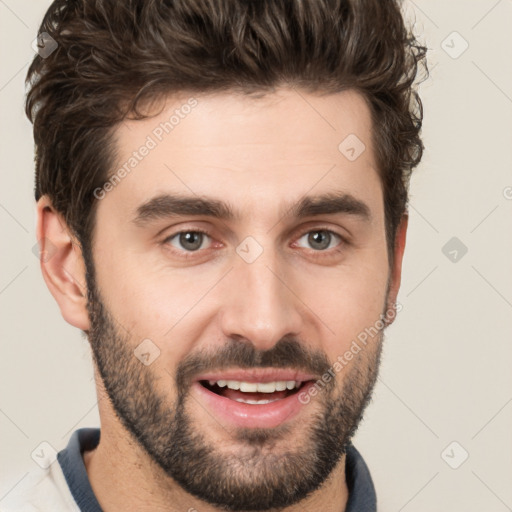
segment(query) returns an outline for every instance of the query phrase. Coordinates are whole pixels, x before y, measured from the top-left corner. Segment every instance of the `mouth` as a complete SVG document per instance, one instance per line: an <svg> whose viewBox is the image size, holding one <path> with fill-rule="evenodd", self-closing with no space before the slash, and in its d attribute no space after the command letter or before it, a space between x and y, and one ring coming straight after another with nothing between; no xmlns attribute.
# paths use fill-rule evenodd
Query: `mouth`
<svg viewBox="0 0 512 512"><path fill-rule="evenodd" d="M263 405L287 398L296 394L310 381L305 382L292 380L285 381L257 382L251 382L221 379L217 381L213 380L203 380L199 381L202 386L212 393L237 402L254 405Z"/></svg>
<svg viewBox="0 0 512 512"><path fill-rule="evenodd" d="M299 400L301 394L315 384L315 376L293 371L286 371L273 369L259 370L251 371L234 371L205 375L197 379L191 387L197 398L217 421L232 426L255 428L273 428L293 418L304 410L305 404Z"/></svg>

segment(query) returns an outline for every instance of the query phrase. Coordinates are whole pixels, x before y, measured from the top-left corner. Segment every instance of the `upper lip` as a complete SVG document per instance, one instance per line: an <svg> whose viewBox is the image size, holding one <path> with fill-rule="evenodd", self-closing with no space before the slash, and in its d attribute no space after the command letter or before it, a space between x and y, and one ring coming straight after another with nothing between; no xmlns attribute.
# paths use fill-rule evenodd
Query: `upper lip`
<svg viewBox="0 0 512 512"><path fill-rule="evenodd" d="M261 369L230 369L214 371L202 374L196 378L196 381L209 380L215 381L222 380L229 380L252 383L264 383L282 381L298 381L303 382L317 379L314 375L309 374L299 370L291 369L281 369L275 368Z"/></svg>

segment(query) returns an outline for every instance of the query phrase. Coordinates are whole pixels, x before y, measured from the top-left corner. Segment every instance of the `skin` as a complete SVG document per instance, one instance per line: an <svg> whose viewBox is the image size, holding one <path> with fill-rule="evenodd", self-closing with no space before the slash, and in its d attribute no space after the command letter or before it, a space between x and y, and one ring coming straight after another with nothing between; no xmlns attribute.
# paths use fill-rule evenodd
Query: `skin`
<svg viewBox="0 0 512 512"><path fill-rule="evenodd" d="M406 214L397 232L393 268L389 269L385 232L383 193L372 146L370 113L362 97L351 91L321 97L290 89L281 89L261 99L226 94L194 95L199 104L122 180L99 201L93 248L97 291L113 325L112 339L122 340L130 354L144 338L157 344L161 355L149 366L132 367L151 376L153 389L168 407L176 405L179 393L175 374L187 357L205 351L214 355L235 339L247 341L255 353L271 352L282 338L291 337L308 352L333 363L346 352L359 333L379 320L381 314L394 303L399 289L407 226ZM192 495L164 472L127 430L111 402L100 372L96 371L102 439L96 449L83 455L93 490L104 510L185 510L216 511L221 509ZM41 263L44 278L67 323L85 331L91 331L91 305L87 303L85 264L79 246L46 195L38 203L38 240L49 239L55 247L53 257ZM328 395L340 401L348 392L364 406L363 391L371 394L383 337L381 333L337 375L329 391L320 392L288 425L284 437L272 432L256 454L264 462L272 455L285 459L292 446L298 455L312 449L311 430L316 418L326 412ZM138 205L161 193L207 196L228 201L241 218L231 221L198 216L160 219L141 227L133 222ZM221 422L193 399L183 405L192 425L221 460L247 460L253 454L250 435ZM370 207L371 221L345 214L325 214L298 220L285 214L286 208L305 196L335 191L348 192ZM169 96L161 112L150 119L126 122L115 129L118 163L120 167L159 125L192 95ZM281 510L343 511L348 497L343 453L323 483L301 501ZM200 250L186 260L175 233L205 228L209 234ZM355 161L349 161L337 147L349 134L356 134L367 148ZM253 263L246 263L235 250L248 235L254 238L264 251ZM306 233L328 229L349 241L333 238L329 249L321 251L311 246ZM240 466L237 473L248 485L257 475ZM93 328L90 333L98 342L102 335ZM358 370L365 378L354 381Z"/></svg>

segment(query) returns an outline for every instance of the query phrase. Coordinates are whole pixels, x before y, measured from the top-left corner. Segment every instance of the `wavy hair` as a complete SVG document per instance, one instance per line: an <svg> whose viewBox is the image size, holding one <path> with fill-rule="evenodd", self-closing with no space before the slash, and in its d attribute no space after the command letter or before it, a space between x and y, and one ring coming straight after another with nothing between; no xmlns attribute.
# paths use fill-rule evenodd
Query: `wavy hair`
<svg viewBox="0 0 512 512"><path fill-rule="evenodd" d="M310 93L327 94L353 89L361 93L369 104L373 125L373 139L384 198L388 254L392 260L397 227L407 208L410 173L421 159L423 146L420 136L423 110L415 85L420 65L428 75L425 59L426 50L405 25L399 0L56 0L50 5L38 33L48 33L58 46L46 59L37 54L28 70L26 112L33 125L36 150L35 199L46 193L84 249L91 249L97 200L92 191L106 181L114 163L113 129L125 118L145 118L144 108L147 104L176 92L240 92L250 95L263 95L283 85L292 86Z"/></svg>

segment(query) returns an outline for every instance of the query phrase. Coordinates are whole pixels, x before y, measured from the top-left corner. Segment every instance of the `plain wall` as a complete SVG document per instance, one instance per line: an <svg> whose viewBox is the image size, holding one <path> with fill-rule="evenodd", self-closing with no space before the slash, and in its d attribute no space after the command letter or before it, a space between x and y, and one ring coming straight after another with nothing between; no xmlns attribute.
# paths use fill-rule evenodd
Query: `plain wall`
<svg viewBox="0 0 512 512"><path fill-rule="evenodd" d="M426 149L421 165L414 171L410 192L410 219L399 302L404 307L386 334L382 368L373 399L354 441L368 464L376 486L380 511L502 511L512 509L512 206L512 0L421 0L406 3L408 15L416 18L415 30L430 48L431 77L420 88L425 110L423 137ZM43 280L35 252L35 203L33 197L33 144L31 126L24 114L24 77L34 52L30 47L49 1L7 0L0 2L0 44L1 164L0 211L2 250L0 285L1 337L0 377L1 381L0 414L1 443L0 500L36 467L30 454L46 441L58 451L65 446L71 432L79 427L99 425L89 348L80 331L65 323ZM458 469L451 468L461 462L465 450L469 456Z"/></svg>

